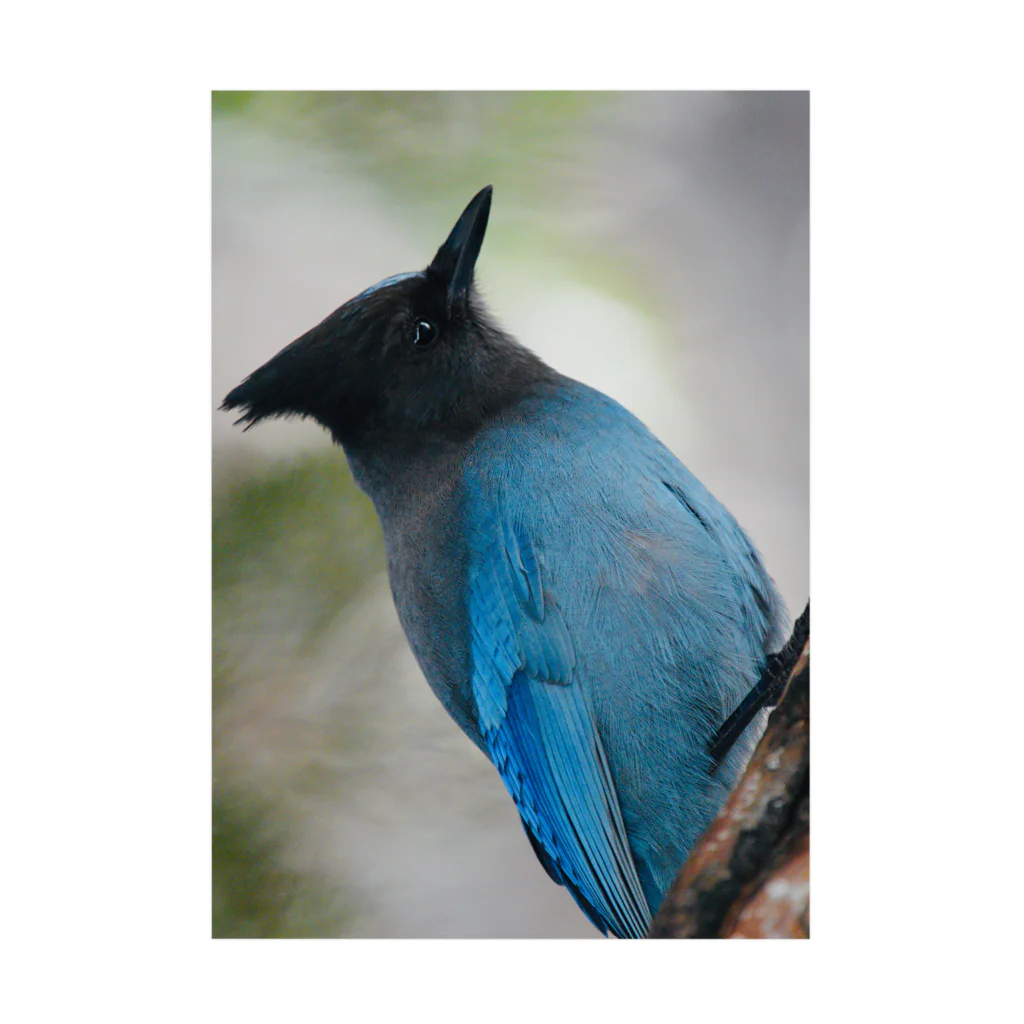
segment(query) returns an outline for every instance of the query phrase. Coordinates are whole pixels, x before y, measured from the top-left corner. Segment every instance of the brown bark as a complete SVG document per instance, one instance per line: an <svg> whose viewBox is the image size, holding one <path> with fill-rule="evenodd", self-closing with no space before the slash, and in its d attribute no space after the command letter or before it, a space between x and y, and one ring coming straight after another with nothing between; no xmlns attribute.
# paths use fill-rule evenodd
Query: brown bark
<svg viewBox="0 0 1024 1024"><path fill-rule="evenodd" d="M651 938L809 938L809 633L787 681L783 694L745 771L716 819L693 849L654 920L650 934Z"/></svg>

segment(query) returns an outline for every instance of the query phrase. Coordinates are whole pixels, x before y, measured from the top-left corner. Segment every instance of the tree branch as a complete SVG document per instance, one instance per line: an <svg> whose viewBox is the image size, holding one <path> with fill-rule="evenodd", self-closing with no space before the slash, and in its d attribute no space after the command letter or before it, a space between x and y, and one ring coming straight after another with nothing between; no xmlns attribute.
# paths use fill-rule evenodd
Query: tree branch
<svg viewBox="0 0 1024 1024"><path fill-rule="evenodd" d="M654 920L650 934L651 938L735 938L809 937L809 676L810 640L808 623L802 645L788 644L790 666L782 696L745 771L721 811L692 850Z"/></svg>

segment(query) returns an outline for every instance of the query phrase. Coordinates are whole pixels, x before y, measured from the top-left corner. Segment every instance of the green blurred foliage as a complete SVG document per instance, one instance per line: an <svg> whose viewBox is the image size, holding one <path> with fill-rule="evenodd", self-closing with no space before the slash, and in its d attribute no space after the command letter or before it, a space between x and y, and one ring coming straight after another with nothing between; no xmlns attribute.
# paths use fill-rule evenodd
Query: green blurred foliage
<svg viewBox="0 0 1024 1024"><path fill-rule="evenodd" d="M338 449L325 455L303 457L260 465L256 458L246 459L245 475L215 494L213 514L213 587L215 598L215 639L224 639L216 620L218 608L230 610L249 593L260 594L260 604L276 604L274 616L286 615L290 631L301 634L300 651L314 641L358 587L372 572L383 568L383 537L371 505L356 486Z"/></svg>
<svg viewBox="0 0 1024 1024"><path fill-rule="evenodd" d="M340 892L335 887L305 870L289 868L285 852L288 841L287 831L277 820L272 804L268 802L261 804L251 794L230 793L215 796L213 811L213 937L218 938L285 938L328 937L338 935L351 911L352 894L347 890Z"/></svg>
<svg viewBox="0 0 1024 1024"><path fill-rule="evenodd" d="M588 114L605 106L614 94L591 92L362 92L222 92L212 94L214 114L243 114L282 135L318 143L342 152L356 170L388 187L411 196L463 201L486 181L500 177L502 187L538 196L564 195L562 176L578 168L577 143Z"/></svg>
<svg viewBox="0 0 1024 1024"><path fill-rule="evenodd" d="M258 465L247 459L245 476L221 466L216 478L229 481L215 490L213 516L213 645L214 779L213 832L214 937L294 937L338 934L352 904L349 895L342 906L336 876L326 884L313 873L288 868L286 852L310 807L337 793L342 777L331 757L340 730L329 721L315 727L289 714L302 692L305 660L313 656L320 636L363 583L384 568L383 541L372 507L358 491L339 451ZM233 741L242 729L251 738L247 744ZM346 737L359 730L356 723L346 723ZM259 743L261 732L274 742Z"/></svg>
<svg viewBox="0 0 1024 1024"><path fill-rule="evenodd" d="M212 111L214 115L230 114L244 112L252 100L260 94L255 91L212 91Z"/></svg>
<svg viewBox="0 0 1024 1024"><path fill-rule="evenodd" d="M310 144L339 161L339 173L362 176L402 198L403 216L424 219L424 234L432 237L449 228L452 216L484 184L494 182L507 215L489 233L489 251L500 245L513 259L521 252L535 259L539 248L556 251L560 275L571 274L599 289L657 315L658 296L644 272L593 243L580 224L595 213L587 179L588 148L602 119L613 116L623 94L585 91L427 92L213 92L214 116L236 117L279 136Z"/></svg>

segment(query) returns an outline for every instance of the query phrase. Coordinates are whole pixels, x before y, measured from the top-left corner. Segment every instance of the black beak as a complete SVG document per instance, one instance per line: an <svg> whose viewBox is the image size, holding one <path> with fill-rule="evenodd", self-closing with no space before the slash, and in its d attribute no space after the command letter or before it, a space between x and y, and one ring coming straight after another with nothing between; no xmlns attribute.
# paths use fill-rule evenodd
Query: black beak
<svg viewBox="0 0 1024 1024"><path fill-rule="evenodd" d="M447 287L447 307L449 315L464 309L472 282L475 265L481 248L487 225L493 187L488 184L468 204L445 242L438 251L427 272L437 275Z"/></svg>
<svg viewBox="0 0 1024 1024"><path fill-rule="evenodd" d="M321 389L320 375L317 371L314 340L319 328L315 329L296 340L251 374L225 397L220 408L224 410L239 410L242 414L235 424L245 423L247 429L264 418L283 415L307 415L314 411L310 401Z"/></svg>

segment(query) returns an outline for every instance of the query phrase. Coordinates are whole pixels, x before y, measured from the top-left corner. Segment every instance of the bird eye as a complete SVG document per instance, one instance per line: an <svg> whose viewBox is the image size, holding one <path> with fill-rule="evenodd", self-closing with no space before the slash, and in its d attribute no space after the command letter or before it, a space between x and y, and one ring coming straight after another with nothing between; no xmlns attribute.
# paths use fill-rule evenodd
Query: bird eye
<svg viewBox="0 0 1024 1024"><path fill-rule="evenodd" d="M425 348L432 344L436 337L437 333L437 329L431 322L424 320L418 320L415 325L414 331L413 344L418 348Z"/></svg>

